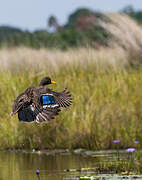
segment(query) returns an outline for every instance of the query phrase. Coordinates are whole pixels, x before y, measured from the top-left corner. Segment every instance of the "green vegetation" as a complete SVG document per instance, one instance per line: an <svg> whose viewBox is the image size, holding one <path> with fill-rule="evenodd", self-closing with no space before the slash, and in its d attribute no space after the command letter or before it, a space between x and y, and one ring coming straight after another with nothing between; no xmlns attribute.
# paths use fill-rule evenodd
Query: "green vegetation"
<svg viewBox="0 0 142 180"><path fill-rule="evenodd" d="M54 148L76 148L80 147L88 149L110 149L114 147L112 140L117 139L121 141L120 148L125 148L132 145L135 140L139 140L140 142L139 146L142 147L141 133L142 131L142 109L142 91L142 72L140 68L135 69L129 65L129 61L121 57L120 51L116 52L111 52L107 49L99 52L90 49L73 50L67 52L36 50L18 49L4 50L0 52L1 65L0 72L0 139L0 148L33 148L37 149ZM66 86L72 93L74 102L70 109L61 113L56 119L48 124L26 124L18 122L17 116L10 118L9 114L11 111L11 104L18 94L31 85L37 85L42 77L48 75L57 81L57 86L49 86L58 91L63 90Z"/></svg>
<svg viewBox="0 0 142 180"><path fill-rule="evenodd" d="M43 48L41 47L50 48L55 48L66 49L72 47L79 47L84 46L84 47L88 45L91 46L95 46L96 44L105 45L107 44L109 37L110 39L110 34L102 27L97 25L93 27L92 27L88 30L84 32L79 32L74 29L65 29L59 32L49 33L48 31L44 30L36 31L32 33L31 32L9 33L8 31L8 36L6 31L5 31L3 36L0 30L0 36L2 37L0 41L0 47L10 47L25 46L35 48ZM4 27L0 27L0 29L2 28L6 28Z"/></svg>
<svg viewBox="0 0 142 180"><path fill-rule="evenodd" d="M104 15L103 14L98 12L94 12L88 9L82 8L84 9L79 9L77 10L69 16L67 24L63 25L64 26L59 25L58 21L57 21L56 17L53 16L49 17L48 22L48 26L54 28L54 32L49 32L49 31L45 29L41 30L37 30L33 32L25 31L16 28L5 26L1 26L0 29L0 47L12 47L23 46L35 48L43 48L41 47L50 48L55 48L66 49L72 47L92 46L93 47L100 45L105 46L107 45L109 40L111 37L110 33L105 30L100 24L99 26L99 21L108 21L108 18Z"/></svg>

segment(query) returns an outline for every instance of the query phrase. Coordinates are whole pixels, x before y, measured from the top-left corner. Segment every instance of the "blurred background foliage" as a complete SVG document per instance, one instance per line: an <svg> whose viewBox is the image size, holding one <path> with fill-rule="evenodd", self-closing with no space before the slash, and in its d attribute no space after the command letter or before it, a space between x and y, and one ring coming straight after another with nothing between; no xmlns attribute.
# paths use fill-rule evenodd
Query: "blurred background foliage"
<svg viewBox="0 0 142 180"><path fill-rule="evenodd" d="M110 21L110 19L104 14L99 12L95 12L89 9L85 8L81 8L76 10L76 11L69 15L67 23L64 25L60 25L58 22L57 18L53 15L48 18L47 23L47 29L36 30L32 32L25 30L25 31L14 27L6 26L0 26L0 47L26 46L28 47L37 48L43 48L41 47L50 48L55 48L66 49L72 47L84 47L89 46L97 48L99 45L104 46L108 46L109 44L109 40L114 37L102 26L101 26L100 22L104 22L106 23ZM132 6L128 6L121 10L120 12L128 15L133 18L140 24L142 24L142 11L135 11L133 7Z"/></svg>
<svg viewBox="0 0 142 180"><path fill-rule="evenodd" d="M138 11L134 11L136 10L132 7L134 6L128 5L130 6L125 7L121 12L126 14L133 18L140 24L142 24L142 10Z"/></svg>

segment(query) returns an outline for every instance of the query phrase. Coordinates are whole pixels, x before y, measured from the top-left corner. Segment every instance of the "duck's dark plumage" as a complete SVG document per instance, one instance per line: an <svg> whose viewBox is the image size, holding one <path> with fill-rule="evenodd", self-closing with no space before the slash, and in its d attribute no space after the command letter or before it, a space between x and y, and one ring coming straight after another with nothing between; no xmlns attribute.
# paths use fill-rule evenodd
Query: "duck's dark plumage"
<svg viewBox="0 0 142 180"><path fill-rule="evenodd" d="M55 81L51 81L51 79L47 77L46 77L42 79L40 83L40 86L36 87L30 87L28 88L15 99L12 106L12 111L11 115L18 113L18 117L20 121L29 122L35 122L33 121L40 122L47 122L55 118L56 114L57 116L60 111L60 108L63 107L65 108L71 105L72 101L72 98L70 92L66 91L68 90L66 89L60 92L57 92L53 91L45 86L46 85L55 83Z"/></svg>

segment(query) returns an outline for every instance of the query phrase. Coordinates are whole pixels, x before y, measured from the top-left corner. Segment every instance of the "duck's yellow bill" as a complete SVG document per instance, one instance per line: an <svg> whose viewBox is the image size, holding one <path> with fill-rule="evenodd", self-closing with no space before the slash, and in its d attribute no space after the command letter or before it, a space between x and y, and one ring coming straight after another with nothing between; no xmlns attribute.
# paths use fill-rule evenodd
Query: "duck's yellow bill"
<svg viewBox="0 0 142 180"><path fill-rule="evenodd" d="M56 81L53 81L52 79L51 84L56 84Z"/></svg>

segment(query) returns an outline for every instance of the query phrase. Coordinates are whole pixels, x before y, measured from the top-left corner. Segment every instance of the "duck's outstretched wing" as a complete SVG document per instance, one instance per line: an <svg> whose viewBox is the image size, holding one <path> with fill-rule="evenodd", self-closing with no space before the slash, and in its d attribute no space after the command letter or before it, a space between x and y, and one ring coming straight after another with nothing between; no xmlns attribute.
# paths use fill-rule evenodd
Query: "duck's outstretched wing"
<svg viewBox="0 0 142 180"><path fill-rule="evenodd" d="M64 107L65 108L69 107L72 103L72 96L70 92L66 89L62 90L64 91L58 92L53 92L53 95L55 99L56 104L60 105L58 106L60 107Z"/></svg>
<svg viewBox="0 0 142 180"><path fill-rule="evenodd" d="M33 117L33 121L35 121L39 123L43 122L47 122L55 118L56 114L57 116L61 110L59 109L62 107L66 108L66 107L70 106L72 102L72 98L70 93L69 93L66 88L64 91L60 92L55 92L49 89L46 90L48 91L43 91L46 93L40 95L38 99L39 108L35 108L31 105L29 113L31 114L31 117ZM29 116L30 118L30 115ZM20 116L19 117L20 119ZM27 118L28 120L28 117Z"/></svg>

